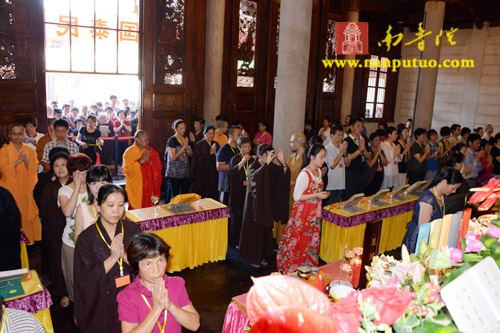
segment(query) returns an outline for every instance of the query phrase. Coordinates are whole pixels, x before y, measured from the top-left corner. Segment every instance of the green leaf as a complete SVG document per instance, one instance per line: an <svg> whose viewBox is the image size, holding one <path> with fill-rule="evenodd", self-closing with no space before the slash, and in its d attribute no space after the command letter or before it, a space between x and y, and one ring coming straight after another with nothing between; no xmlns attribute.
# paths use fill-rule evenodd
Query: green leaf
<svg viewBox="0 0 500 333"><path fill-rule="evenodd" d="M441 325L428 321L424 321L422 326L418 326L414 328L413 332L422 333L450 333L459 332L458 330L454 328Z"/></svg>
<svg viewBox="0 0 500 333"><path fill-rule="evenodd" d="M463 254L462 258L464 262L478 262L482 260L483 258L483 256L477 253L466 253L464 254Z"/></svg>
<svg viewBox="0 0 500 333"><path fill-rule="evenodd" d="M465 253L466 246L466 242L465 238L462 238L461 241L461 245L462 253Z"/></svg>
<svg viewBox="0 0 500 333"><path fill-rule="evenodd" d="M477 262L464 262L464 264L458 268L452 271L448 277L448 279L444 282L443 287L445 286L455 279L468 269L474 266Z"/></svg>
<svg viewBox="0 0 500 333"><path fill-rule="evenodd" d="M500 244L497 240L493 239L492 242L491 241L489 245L484 245L493 253L494 253L498 250L500 254L500 252L499 247L500 249Z"/></svg>
<svg viewBox="0 0 500 333"><path fill-rule="evenodd" d="M500 220L491 220L491 223L496 226L499 227L500 227Z"/></svg>
<svg viewBox="0 0 500 333"><path fill-rule="evenodd" d="M447 326L451 324L452 322L449 316L448 316L443 312L441 310L441 312L437 314L434 318L430 318L429 321L433 322L440 325Z"/></svg>
<svg viewBox="0 0 500 333"><path fill-rule="evenodd" d="M443 269L448 268L452 266L452 263L450 259L445 254L438 250L434 249L433 248L429 261L429 268L434 269Z"/></svg>

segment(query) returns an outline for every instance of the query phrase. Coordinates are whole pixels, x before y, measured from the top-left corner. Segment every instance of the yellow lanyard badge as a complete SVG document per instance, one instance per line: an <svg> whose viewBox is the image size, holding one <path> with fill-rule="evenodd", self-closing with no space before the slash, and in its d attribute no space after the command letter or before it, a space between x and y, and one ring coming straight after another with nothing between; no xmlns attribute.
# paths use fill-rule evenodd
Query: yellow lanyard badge
<svg viewBox="0 0 500 333"><path fill-rule="evenodd" d="M165 332L167 317L167 312L168 311L164 310L164 323L162 328L158 320L157 322L158 328L159 328L161 333L163 333ZM142 293L141 295L144 301L150 310L152 309L148 301L144 295Z"/></svg>
<svg viewBox="0 0 500 333"><path fill-rule="evenodd" d="M119 265L120 271L120 276L122 277L124 276L123 269L123 258L119 258L117 261ZM102 232L101 232L97 222L95 223L96 227L102 239L108 247L110 250L111 248L109 243L108 245L108 243L103 236ZM121 222L122 235L124 235L124 232L123 221L119 221Z"/></svg>

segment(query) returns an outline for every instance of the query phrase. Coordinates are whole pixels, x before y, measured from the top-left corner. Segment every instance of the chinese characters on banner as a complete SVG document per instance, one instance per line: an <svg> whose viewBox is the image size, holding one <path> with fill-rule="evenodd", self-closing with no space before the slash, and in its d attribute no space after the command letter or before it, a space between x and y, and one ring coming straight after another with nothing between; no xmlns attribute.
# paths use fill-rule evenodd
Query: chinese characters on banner
<svg viewBox="0 0 500 333"><path fill-rule="evenodd" d="M119 41L129 41L138 43L138 22L119 21ZM69 16L59 15L59 23L67 24L69 25L58 25L59 30L56 32L58 36L63 36L67 34L70 30L69 23L71 26L71 36L77 38L79 37L78 26L78 17L71 17L71 21ZM108 22L100 19L95 20L95 32L96 38L103 39L108 38L109 32L107 31L108 27ZM94 30L91 30L90 32L93 38L94 36ZM104 29L97 29L102 28Z"/></svg>
<svg viewBox="0 0 500 333"><path fill-rule="evenodd" d="M378 42L378 46L382 46L383 43L387 47L387 51L390 51L391 46L395 46L399 44L403 37L403 32L396 35L392 35L391 31L393 26L389 25L386 33L386 37L382 41ZM416 38L404 44L405 45L409 45L418 42L417 46L420 51L424 51L425 45L424 37L425 37L433 33L430 31L426 32L422 27L422 22L418 25L418 30L415 34ZM450 45L454 45L457 43L453 39L453 35L459 28L452 28L447 33L445 30L445 33L447 40ZM440 45L440 39L443 34L443 29L436 35L435 40L435 45L438 46Z"/></svg>
<svg viewBox="0 0 500 333"><path fill-rule="evenodd" d="M335 33L336 47L335 51L337 55L361 55L368 54L368 22L337 22L335 28Z"/></svg>

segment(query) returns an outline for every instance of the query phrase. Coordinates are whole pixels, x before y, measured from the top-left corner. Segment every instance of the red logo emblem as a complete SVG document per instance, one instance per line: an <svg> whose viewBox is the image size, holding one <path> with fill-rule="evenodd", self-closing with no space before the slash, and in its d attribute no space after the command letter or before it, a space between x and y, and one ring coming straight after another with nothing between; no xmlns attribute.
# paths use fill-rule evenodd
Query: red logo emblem
<svg viewBox="0 0 500 333"><path fill-rule="evenodd" d="M335 29L336 49L335 51L337 55L361 55L368 54L368 22L337 22Z"/></svg>

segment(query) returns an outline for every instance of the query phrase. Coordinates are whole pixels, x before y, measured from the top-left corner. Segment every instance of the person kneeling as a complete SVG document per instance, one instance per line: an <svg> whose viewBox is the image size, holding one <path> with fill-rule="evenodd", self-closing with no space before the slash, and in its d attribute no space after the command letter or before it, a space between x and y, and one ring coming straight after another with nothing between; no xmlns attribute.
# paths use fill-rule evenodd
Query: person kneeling
<svg viewBox="0 0 500 333"><path fill-rule="evenodd" d="M192 331L196 331L200 325L199 315L189 299L183 278L177 277L170 277L165 274L166 270L169 247L163 240L154 234L142 233L135 235L127 247L126 252L131 268L138 274L134 282L125 288L117 297L119 318L123 333L140 332L181 332L181 326Z"/></svg>

